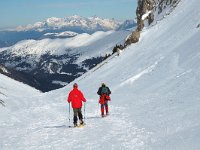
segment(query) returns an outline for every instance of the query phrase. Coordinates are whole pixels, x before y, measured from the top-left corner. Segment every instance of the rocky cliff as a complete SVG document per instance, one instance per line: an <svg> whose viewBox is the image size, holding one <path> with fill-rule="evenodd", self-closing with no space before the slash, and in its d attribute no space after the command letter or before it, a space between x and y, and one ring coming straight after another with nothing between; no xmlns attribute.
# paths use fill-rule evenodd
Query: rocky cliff
<svg viewBox="0 0 200 150"><path fill-rule="evenodd" d="M135 31L133 31L131 35L127 39L125 43L125 46L132 44L130 43L135 43L139 41L140 35L140 33L144 27L148 27L148 26L156 24L158 20L160 20L165 17L163 16L169 15L179 2L181 0L138 0L138 5L136 11L137 23L137 27Z"/></svg>

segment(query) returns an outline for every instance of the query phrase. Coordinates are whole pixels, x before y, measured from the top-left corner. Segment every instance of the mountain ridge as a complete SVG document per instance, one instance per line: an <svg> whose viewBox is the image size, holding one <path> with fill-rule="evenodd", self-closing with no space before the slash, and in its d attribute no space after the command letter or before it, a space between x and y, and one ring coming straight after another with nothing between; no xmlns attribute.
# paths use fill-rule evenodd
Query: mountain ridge
<svg viewBox="0 0 200 150"><path fill-rule="evenodd" d="M131 31L99 31L92 34L85 33L79 34L75 36L70 38L56 39L28 40L23 40L12 46L3 48L0 48L0 63L4 65L8 68L15 70L24 74L28 74L34 78L29 78L33 84L28 84L44 92L46 92L58 88L62 87L81 75L105 59L106 59L107 55L111 55L114 45L124 43L124 40ZM28 76L23 76L26 78Z"/></svg>
<svg viewBox="0 0 200 150"><path fill-rule="evenodd" d="M85 31L91 31L89 30L99 31L97 30L101 31L116 30L120 29L124 22L114 20L115 19L104 19L96 16L90 17L86 17L76 15L65 17L63 18L51 17L41 22L37 22L33 24L23 25L25 26L19 26L12 30L20 31L24 31L33 30L40 31L56 29L60 29L70 27L78 27ZM126 20L125 22L128 22L133 25L136 24L133 20Z"/></svg>
<svg viewBox="0 0 200 150"><path fill-rule="evenodd" d="M58 38L68 38L76 35L76 34L80 34L85 33L92 34L98 31L122 30L126 30L130 28L135 27L136 25L135 21L131 20L127 20L124 22L115 21L114 19L103 19L99 17L87 17L89 18L78 16L68 16L70 17L61 18L51 17L42 22L37 22L33 25L31 24L23 26L19 26L15 29L4 30L0 31L0 48L4 47L8 47L13 45L22 40L26 40L30 39L39 40L47 38L55 39ZM75 34L65 34L65 32L74 32ZM48 36L45 35L48 34Z"/></svg>

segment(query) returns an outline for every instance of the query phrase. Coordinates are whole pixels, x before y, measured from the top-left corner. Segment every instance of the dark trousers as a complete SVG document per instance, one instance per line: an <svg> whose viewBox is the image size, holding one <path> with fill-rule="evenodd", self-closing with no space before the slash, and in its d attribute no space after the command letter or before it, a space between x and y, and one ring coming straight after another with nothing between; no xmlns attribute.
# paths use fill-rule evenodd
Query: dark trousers
<svg viewBox="0 0 200 150"><path fill-rule="evenodd" d="M82 115L81 108L73 108L74 116L74 124L78 124L77 123L78 118L80 119L78 120L81 120L82 122L83 116ZM77 115L78 117L77 119Z"/></svg>
<svg viewBox="0 0 200 150"><path fill-rule="evenodd" d="M106 111L106 114L108 114L108 101L105 101L104 104L101 104L101 115L104 115L104 107Z"/></svg>

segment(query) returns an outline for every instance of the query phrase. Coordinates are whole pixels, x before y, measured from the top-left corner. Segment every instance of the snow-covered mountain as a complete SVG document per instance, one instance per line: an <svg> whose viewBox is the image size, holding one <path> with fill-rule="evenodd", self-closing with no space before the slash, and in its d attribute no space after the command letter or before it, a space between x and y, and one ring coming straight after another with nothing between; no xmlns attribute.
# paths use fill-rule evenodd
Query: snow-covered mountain
<svg viewBox="0 0 200 150"><path fill-rule="evenodd" d="M126 20L116 29L119 30L124 30L131 29L132 31L132 28L136 27L137 24L136 23L134 20Z"/></svg>
<svg viewBox="0 0 200 150"><path fill-rule="evenodd" d="M99 17L90 17L88 18L76 15L72 16L71 16L63 18L59 18L53 17L49 18L42 22L36 22L36 23L32 25L30 24L26 26L19 26L15 29L18 31L20 31L35 30L40 31L56 29L68 28L72 27L75 28L79 28L80 30L84 30L85 32L92 31L99 31L99 30L103 31L114 30L118 28L121 23L114 20L108 19L103 19Z"/></svg>
<svg viewBox="0 0 200 150"><path fill-rule="evenodd" d="M0 48L0 63L5 65L7 67L33 76L31 83L34 81L35 85L33 86L43 91L47 91L61 87L62 87L81 75L105 59L106 55L111 54L113 47L117 44L124 43L126 36L132 31L106 31L108 32L99 31L92 34L83 33L71 38L59 39L28 40L21 41L14 45L10 47Z"/></svg>
<svg viewBox="0 0 200 150"><path fill-rule="evenodd" d="M128 20L124 22L120 22L113 19L103 19L99 17L95 16L96 17L88 17L88 18L75 15L63 18L59 18L53 17L49 18L44 21L40 22L36 22L36 23L23 26L19 26L15 29L11 29L3 31L0 31L0 47L6 47L13 45L18 42L22 40L32 39L37 40L47 38L55 39L56 38L62 38L71 37L71 33L69 37L69 32L74 32L79 34L84 33L92 34L98 31L122 30L125 30L133 27L137 25L136 24L133 20ZM44 36L47 34L49 36Z"/></svg>
<svg viewBox="0 0 200 150"><path fill-rule="evenodd" d="M65 32L57 33L46 33L43 35L47 38L52 38L52 37L56 38L61 37L59 38L73 37L77 35L78 35L78 33L70 31L63 31Z"/></svg>
<svg viewBox="0 0 200 150"><path fill-rule="evenodd" d="M61 89L42 94L7 80L7 77L0 75L1 97L7 107L0 107L0 148L4 150L11 149L28 149L32 150L36 149L40 150L55 149L63 150L68 149L99 149L162 150L200 150L200 121L199 117L200 111L200 65L199 67L200 55L199 51L200 43L200 30L199 25L200 11L199 6L196 0L182 0L170 15L167 16L155 25L142 31L140 41L127 47L118 57L114 55L91 70L81 77L75 80L85 95L87 102L84 110L86 126L83 128L68 128L69 123L72 124L72 110L70 110L66 101L67 95L72 88L72 83ZM100 118L100 109L98 103L99 96L95 93L102 82L105 82L110 88L112 92L109 104L110 110L110 115L104 118Z"/></svg>

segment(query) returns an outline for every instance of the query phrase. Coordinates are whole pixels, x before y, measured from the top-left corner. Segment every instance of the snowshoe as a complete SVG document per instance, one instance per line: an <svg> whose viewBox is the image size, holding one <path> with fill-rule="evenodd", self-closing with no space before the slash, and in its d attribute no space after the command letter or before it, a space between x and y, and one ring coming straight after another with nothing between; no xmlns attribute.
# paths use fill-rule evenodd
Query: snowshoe
<svg viewBox="0 0 200 150"><path fill-rule="evenodd" d="M81 119L80 121L80 125L84 125L84 123Z"/></svg>

